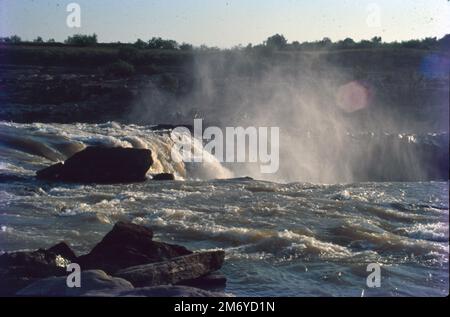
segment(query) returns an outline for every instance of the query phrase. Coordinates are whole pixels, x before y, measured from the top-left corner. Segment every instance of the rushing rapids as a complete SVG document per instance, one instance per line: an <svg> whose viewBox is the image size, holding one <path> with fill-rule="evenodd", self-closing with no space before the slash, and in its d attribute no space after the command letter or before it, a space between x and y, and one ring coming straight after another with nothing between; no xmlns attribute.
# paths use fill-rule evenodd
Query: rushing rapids
<svg viewBox="0 0 450 317"><path fill-rule="evenodd" d="M374 182L322 185L300 182L273 182L243 178L227 179L241 175L224 167L212 157L207 168L182 163L174 164L170 159L171 143L168 131L154 131L151 127L115 124L19 124L2 122L0 126L0 184L0 251L30 250L50 246L61 240L67 240L79 254L89 251L118 220L128 220L155 228L159 240L184 245L193 250L224 248L227 256L222 270L228 279L227 292L239 295L303 295L307 296L328 295L373 296L446 295L448 291L448 182ZM179 181L110 185L91 185L52 183L36 180L33 174L39 169L64 159L89 145L108 145L151 149L154 162L149 173L174 173ZM381 288L368 288L366 284L369 263L381 263ZM442 136L429 135L425 142L437 142ZM421 137L410 137L412 142L420 143Z"/></svg>

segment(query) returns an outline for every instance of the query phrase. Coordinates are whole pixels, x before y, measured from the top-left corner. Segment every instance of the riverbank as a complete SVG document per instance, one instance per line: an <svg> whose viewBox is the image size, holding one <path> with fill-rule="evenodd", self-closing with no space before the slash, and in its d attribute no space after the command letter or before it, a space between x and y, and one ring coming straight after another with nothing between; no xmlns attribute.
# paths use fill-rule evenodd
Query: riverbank
<svg viewBox="0 0 450 317"><path fill-rule="evenodd" d="M353 129L377 130L378 126L373 122L381 122L390 117L389 128L399 132L420 132L439 131L448 126L448 81L448 73L442 71L450 62L450 56L443 51L397 48L291 51L272 51L263 55L255 51L187 51L153 50L107 47L33 46L0 44L0 101L2 105L0 120L20 122L52 122L67 123L80 122L95 123L109 121L140 124L190 124L193 117L201 116L211 125L235 125L237 121L255 115L253 107L247 107L246 113L236 117L236 108L242 102L239 98L264 106L264 100L257 99L255 95L268 93L267 81L272 82L272 90L287 93L290 100L293 87L303 93L295 98L311 99L309 90L320 91L320 98L313 101L314 106L335 104L338 88L352 82L356 82L369 89L371 106L355 112L344 113L349 110L343 104L344 118ZM230 99L224 96L237 96Z"/></svg>

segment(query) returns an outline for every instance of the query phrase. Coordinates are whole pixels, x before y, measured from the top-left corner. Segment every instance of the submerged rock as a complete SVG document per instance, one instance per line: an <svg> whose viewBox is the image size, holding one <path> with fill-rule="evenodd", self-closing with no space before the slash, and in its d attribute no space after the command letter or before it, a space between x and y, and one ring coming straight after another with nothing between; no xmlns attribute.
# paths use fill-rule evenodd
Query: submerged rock
<svg viewBox="0 0 450 317"><path fill-rule="evenodd" d="M168 284L176 284L182 281L191 280L204 276L221 268L224 261L224 251L207 251L203 252L198 252L188 255L178 257L168 261L156 263L139 265L122 269L115 273L116 276L121 277L131 282L135 287L152 286Z"/></svg>
<svg viewBox="0 0 450 317"><path fill-rule="evenodd" d="M84 296L86 293L100 290L104 292L132 290L133 288L132 284L124 279L110 276L100 270L90 270L81 272L80 280L81 282L81 287L75 287L71 288L66 285L66 276L55 277L51 277L39 280L18 291L15 295L22 296Z"/></svg>
<svg viewBox="0 0 450 317"><path fill-rule="evenodd" d="M87 183L117 183L138 182L146 180L146 173L153 163L150 150L146 149L125 148L117 147L112 148L100 147L87 147L87 148L73 155L63 163L58 163L37 172L37 177L44 180Z"/></svg>
<svg viewBox="0 0 450 317"><path fill-rule="evenodd" d="M84 269L101 269L109 273L113 273L118 270L124 268L137 265L158 262L166 260L183 255L191 254L193 252L181 246L152 241L153 235L152 230L146 227L130 223L118 222L108 234L94 247L90 253L79 257L77 263Z"/></svg>
<svg viewBox="0 0 450 317"><path fill-rule="evenodd" d="M167 180L175 180L175 176L173 174L169 173L162 173L158 174L152 175L152 180L160 181Z"/></svg>

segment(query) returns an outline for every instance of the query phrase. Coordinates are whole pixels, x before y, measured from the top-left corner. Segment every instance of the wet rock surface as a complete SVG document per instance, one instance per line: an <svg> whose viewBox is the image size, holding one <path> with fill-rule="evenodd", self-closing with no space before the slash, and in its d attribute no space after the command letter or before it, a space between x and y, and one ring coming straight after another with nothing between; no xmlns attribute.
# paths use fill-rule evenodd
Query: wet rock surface
<svg viewBox="0 0 450 317"><path fill-rule="evenodd" d="M193 252L181 246L153 241L153 233L151 229L130 223L118 222L113 228L92 250L89 254L79 257L78 262L83 268L88 269L97 268L102 269L109 273L113 273L120 269L132 266L149 263L164 261L178 256L190 254Z"/></svg>
<svg viewBox="0 0 450 317"><path fill-rule="evenodd" d="M66 281L66 277L51 277L38 280L17 292L16 296L37 297L130 297L228 297L231 295L223 292L215 292L188 286L172 285L163 285L151 287L134 288L129 282L121 278L111 276L100 270L89 270L81 273L81 278L82 282L81 287L67 287Z"/></svg>
<svg viewBox="0 0 450 317"><path fill-rule="evenodd" d="M76 258L75 254L66 244L62 242L46 250L42 249L34 251L26 251L6 253L0 256L0 295L5 296L10 296L14 295L15 291L40 278L51 276L61 276L66 274L66 265Z"/></svg>
<svg viewBox="0 0 450 317"><path fill-rule="evenodd" d="M89 253L78 257L66 242L61 242L48 249L6 253L0 256L0 295L5 296L224 296L228 294L211 292L205 290L219 290L225 288L226 278L217 272L224 264L225 251L211 251L193 252L182 246L153 241L153 232L150 228L127 222L118 222ZM78 263L81 269L81 288L71 288L67 286L67 278L73 271L67 272L66 266L71 263Z"/></svg>
<svg viewBox="0 0 450 317"><path fill-rule="evenodd" d="M160 285L168 283L171 284L176 284L186 280L192 280L204 276L221 268L223 264L225 255L223 251L208 251L204 252L199 252L175 258L171 260L157 263L147 264L126 268L115 273L116 276L121 277L131 282L135 287L152 286Z"/></svg>
<svg viewBox="0 0 450 317"><path fill-rule="evenodd" d="M101 290L105 292L108 291L121 291L133 289L133 286L127 281L123 279L107 275L106 273L100 270L89 270L87 271L83 271L80 278L81 282L80 287L67 287L66 276L54 277L50 277L38 280L17 292L17 296L82 296L87 292Z"/></svg>
<svg viewBox="0 0 450 317"><path fill-rule="evenodd" d="M117 183L140 182L146 180L146 173L153 163L150 150L146 149L125 148L117 147L112 148L100 147L87 147L87 148L75 154L69 158L63 163L58 163L37 172L37 178L45 180L84 183Z"/></svg>
<svg viewBox="0 0 450 317"><path fill-rule="evenodd" d="M158 174L152 175L152 180L159 181L175 180L175 176L173 174L169 173L162 173Z"/></svg>

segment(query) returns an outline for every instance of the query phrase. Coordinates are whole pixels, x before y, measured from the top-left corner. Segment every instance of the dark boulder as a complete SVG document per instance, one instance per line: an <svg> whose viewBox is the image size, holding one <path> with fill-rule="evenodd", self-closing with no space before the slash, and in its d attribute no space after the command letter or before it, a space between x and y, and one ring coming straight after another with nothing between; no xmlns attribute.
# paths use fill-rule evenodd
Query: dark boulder
<svg viewBox="0 0 450 317"><path fill-rule="evenodd" d="M178 256L190 254L193 252L181 246L152 241L153 235L152 230L146 227L130 223L118 222L108 234L93 248L89 254L81 256L77 260L82 269L101 269L109 273L113 273L118 270L127 267L167 260Z"/></svg>
<svg viewBox="0 0 450 317"><path fill-rule="evenodd" d="M111 148L103 147L87 147L87 148L73 155L63 163L58 163L37 172L37 177L44 180L87 183L123 183L144 181L146 178L146 173L153 163L151 151L147 149L124 148L118 147Z"/></svg>
<svg viewBox="0 0 450 317"><path fill-rule="evenodd" d="M34 251L13 252L4 254L0 256L0 296L12 296L19 289L31 283L37 279L52 276L60 276L66 274L66 265L77 258L76 256L67 244L61 243L47 250L41 249Z"/></svg>
<svg viewBox="0 0 450 317"><path fill-rule="evenodd" d="M177 125L173 124L160 124L150 127L151 130L159 131L168 130L173 130L176 128L180 127L185 128L192 132L194 131L192 125L181 124Z"/></svg>
<svg viewBox="0 0 450 317"><path fill-rule="evenodd" d="M0 256L0 268L7 271L11 274L16 276L33 277L39 278L54 275L65 274L65 265L63 265L64 261L55 253L40 249L39 250L30 252L20 252L6 253Z"/></svg>
<svg viewBox="0 0 450 317"><path fill-rule="evenodd" d="M67 287L65 276L53 277L38 279L19 289L14 295L18 296L35 297L73 297L77 296L110 297L218 297L231 296L228 294L208 291L192 287L182 286L174 286L168 285L152 287L134 288L130 282L120 278L111 276L100 270L81 271L81 288L76 287L72 288Z"/></svg>
<svg viewBox="0 0 450 317"><path fill-rule="evenodd" d="M136 287L153 286L169 284L176 284L183 281L195 279L204 276L221 268L224 261L224 251L206 251L204 252L198 252L188 255L178 257L167 261L140 265L126 268L118 271L114 275L125 279L129 281Z"/></svg>
<svg viewBox="0 0 450 317"><path fill-rule="evenodd" d="M63 180L61 179L63 176L64 164L60 162L43 169L36 172L36 175L38 179L51 180Z"/></svg>
<svg viewBox="0 0 450 317"><path fill-rule="evenodd" d="M255 180L253 178L248 176L243 176L245 177L238 177L234 178L226 179L228 181L251 181Z"/></svg>
<svg viewBox="0 0 450 317"><path fill-rule="evenodd" d="M74 262L77 258L77 257L73 250L64 242L61 242L46 250L60 256L72 262Z"/></svg>
<svg viewBox="0 0 450 317"><path fill-rule="evenodd" d="M152 180L160 181L169 180L175 180L175 176L173 174L169 173L162 173L158 174L152 175Z"/></svg>

